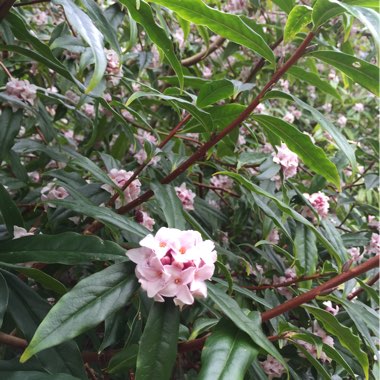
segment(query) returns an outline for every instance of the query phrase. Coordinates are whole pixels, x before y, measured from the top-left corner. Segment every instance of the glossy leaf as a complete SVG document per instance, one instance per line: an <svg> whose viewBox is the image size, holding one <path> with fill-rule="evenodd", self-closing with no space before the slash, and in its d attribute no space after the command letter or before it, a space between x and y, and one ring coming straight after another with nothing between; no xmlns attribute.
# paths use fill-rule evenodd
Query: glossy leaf
<svg viewBox="0 0 380 380"><path fill-rule="evenodd" d="M181 89L183 87L184 81L182 67L180 62L174 52L173 44L168 37L163 29L155 23L150 6L143 0L136 2L136 0L120 0L121 3L126 6L130 14L136 22L142 25L151 40L161 49L172 66L177 75Z"/></svg>
<svg viewBox="0 0 380 380"><path fill-rule="evenodd" d="M211 335L206 341L205 345L202 351L201 366L201 370L198 376L198 380L207 380L211 379L218 380L243 380L246 372L253 360L257 357L258 351L257 347L252 341L248 335L237 328L233 323L223 318L214 329Z"/></svg>
<svg viewBox="0 0 380 380"><path fill-rule="evenodd" d="M338 338L341 344L345 347L355 356L362 366L367 380L368 379L369 373L369 364L367 355L361 348L361 344L360 340L357 335L354 335L351 329L341 324L337 319L337 318L330 313L326 311L313 306L302 306L312 314L322 323L325 330Z"/></svg>
<svg viewBox="0 0 380 380"><path fill-rule="evenodd" d="M202 86L199 92L197 99L197 106L202 108L212 104L220 100L225 99L231 96L234 92L234 86L232 82L223 78L222 80L218 80L207 83Z"/></svg>
<svg viewBox="0 0 380 380"><path fill-rule="evenodd" d="M186 226L186 222L184 217L182 213L183 208L182 204L177 195L173 187L169 185L162 185L156 182L151 184L151 188L153 191L160 207L164 214L167 224L169 228L176 228L182 230L184 230Z"/></svg>
<svg viewBox="0 0 380 380"><path fill-rule="evenodd" d="M318 251L316 243L316 238L314 233L304 225L298 223L296 230L296 234L294 242L296 251L296 256L297 263L301 269L300 274L303 275L307 275L315 273L316 267L318 260Z"/></svg>
<svg viewBox="0 0 380 380"><path fill-rule="evenodd" d="M0 212L7 227L8 232L12 237L13 235L14 226L24 227L24 222L21 214L17 206L13 201L8 192L2 184L0 184Z"/></svg>
<svg viewBox="0 0 380 380"><path fill-rule="evenodd" d="M48 302L40 296L26 284L17 277L7 271L0 269L0 272L6 280L9 290L9 299L7 311L15 322L17 327L28 341L31 339L37 327L51 308ZM47 350L35 356L43 369L50 373L66 373L77 377L83 379L87 378L84 371L82 359L78 347L73 341L69 341L58 346Z"/></svg>
<svg viewBox="0 0 380 380"><path fill-rule="evenodd" d="M171 0L152 0L152 2L162 5L174 11L181 17L195 24L206 26L215 33L236 43L247 47L271 62L275 61L273 52L261 36L254 31L238 16L221 12L210 7L200 0Z"/></svg>
<svg viewBox="0 0 380 380"><path fill-rule="evenodd" d="M328 0L318 0L314 3L313 8L312 17L315 29L325 23L329 20L343 13L344 11L340 6L333 4Z"/></svg>
<svg viewBox="0 0 380 380"><path fill-rule="evenodd" d="M228 172L221 172L218 174L227 175L233 178L239 182L243 186L249 190L259 195L261 195L272 200L281 211L290 216L295 220L303 224L313 231L316 235L318 240L323 244L328 251L334 258L340 267L345 260L345 257L341 257L340 255L326 237L309 221L286 204L278 199L276 197L262 189L258 186L249 181L240 175L236 173Z"/></svg>
<svg viewBox="0 0 380 380"><path fill-rule="evenodd" d="M28 346L21 357L19 362L24 362L37 353L47 348L55 346L79 335L97 325L110 315L128 303L130 298L137 288L137 283L131 263L119 263L111 266L101 271L87 277L81 281L68 293L59 300L50 311L39 326Z"/></svg>
<svg viewBox="0 0 380 380"><path fill-rule="evenodd" d="M6 107L2 112L0 116L0 125L2 126L0 130L0 142L1 140L0 149L0 161L4 159L13 145L15 137L18 133L21 126L22 115L22 111L13 112L10 107Z"/></svg>
<svg viewBox="0 0 380 380"><path fill-rule="evenodd" d="M241 309L235 300L226 294L218 287L209 283L208 285L208 295L223 313L242 331L248 334L248 335L256 345L260 347L279 361L286 367L284 360L277 350L267 338L263 332L262 333L260 316L256 315L255 319L250 319Z"/></svg>
<svg viewBox="0 0 380 380"><path fill-rule="evenodd" d="M288 14L290 13L294 6L295 2L294 0L274 0L273 3L277 5L278 5L278 7Z"/></svg>
<svg viewBox="0 0 380 380"><path fill-rule="evenodd" d="M285 25L284 34L284 42L286 43L294 39L296 35L304 29L311 21L311 16L312 10L309 6L303 5L296 5L289 14L287 21Z"/></svg>
<svg viewBox="0 0 380 380"><path fill-rule="evenodd" d="M123 373L127 370L136 366L137 355L138 353L139 347L136 343L135 345L128 346L115 354L111 359L107 370L110 374Z"/></svg>
<svg viewBox="0 0 380 380"><path fill-rule="evenodd" d="M341 71L355 82L368 90L378 96L380 96L380 92L378 84L380 79L380 73L378 67L356 57L341 52L326 50L322 51L317 51L309 54L312 56L324 62L333 66L337 69Z"/></svg>
<svg viewBox="0 0 380 380"><path fill-rule="evenodd" d="M153 379L162 380L170 380L172 371L176 359L178 335L179 331L179 312L178 308L171 299L167 299L164 303L154 302L151 307L148 318L141 340L137 358L136 371L135 375L137 380L149 380Z"/></svg>
<svg viewBox="0 0 380 380"><path fill-rule="evenodd" d="M139 238L144 237L150 232L146 228L130 219L115 212L110 209L103 207L99 207L94 205L89 202L84 202L84 199L76 200L68 200L59 200L49 201L49 203L59 205L82 214L93 218L100 221L105 224L109 226L114 226L129 232Z"/></svg>
<svg viewBox="0 0 380 380"><path fill-rule="evenodd" d="M341 100L341 97L337 90L326 81L321 79L319 75L307 71L297 66L292 66L287 72L287 73L301 81L305 81L307 83L316 87L327 94L333 96L339 100Z"/></svg>
<svg viewBox="0 0 380 380"><path fill-rule="evenodd" d="M67 374L61 374L57 373L53 374L49 374L45 372L33 371L0 371L0 375L1 375L3 379L14 380L76 380L80 379Z"/></svg>
<svg viewBox="0 0 380 380"><path fill-rule="evenodd" d="M6 281L0 272L0 328L2 327L3 321L4 316L8 306L9 292L8 287Z"/></svg>
<svg viewBox="0 0 380 380"><path fill-rule="evenodd" d="M94 72L89 83L87 84L86 93L89 93L97 87L102 79L106 69L107 62L104 50L103 39L103 35L95 26L87 14L82 11L72 0L53 0L53 4L61 5L64 9L67 20L71 26L83 39L91 48L95 62Z"/></svg>
<svg viewBox="0 0 380 380"><path fill-rule="evenodd" d="M340 234L334 225L326 218L327 219L322 219L321 225L323 229L324 234L326 237L331 243L344 261L348 261L349 260L349 256L346 249L345 250L344 244L342 238Z"/></svg>
<svg viewBox="0 0 380 380"><path fill-rule="evenodd" d="M95 236L83 236L79 234L70 232L54 235L39 235L23 237L18 239L5 241L0 244L0 262L13 263L20 263L34 261L45 263L58 263L71 265L96 261L121 260L125 259L125 250L118 245L112 242L103 240Z"/></svg>
<svg viewBox="0 0 380 380"><path fill-rule="evenodd" d="M290 124L278 118L266 115L252 115L253 119L257 121L261 126L277 135L281 140L285 142L289 149L296 153L309 168L324 177L340 189L340 178L336 167L327 157L324 151L313 143L310 138L310 137L302 133L296 128Z"/></svg>

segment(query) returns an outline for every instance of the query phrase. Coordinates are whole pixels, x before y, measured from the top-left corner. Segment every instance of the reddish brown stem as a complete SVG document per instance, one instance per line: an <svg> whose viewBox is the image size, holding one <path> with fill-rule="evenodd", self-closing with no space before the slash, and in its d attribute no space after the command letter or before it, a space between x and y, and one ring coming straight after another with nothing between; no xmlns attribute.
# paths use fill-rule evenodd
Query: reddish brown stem
<svg viewBox="0 0 380 380"><path fill-rule="evenodd" d="M310 32L300 46L296 50L286 63L277 70L269 81L261 91L245 110L231 123L207 142L197 149L198 150L181 165L161 181L162 184L167 184L169 183L187 170L191 166L206 155L207 151L217 144L221 140L232 131L240 125L243 121L247 119L254 109L255 109L269 89L276 83L291 66L295 64L302 55L310 42L314 37L314 33ZM133 201L119 209L118 213L123 214L128 212L142 203L148 200L154 194L153 191L149 190Z"/></svg>
<svg viewBox="0 0 380 380"><path fill-rule="evenodd" d="M227 193L234 197L240 197L239 195L234 192L231 191L223 188L221 187L214 186L202 183L194 182L193 183L193 184L202 188L206 188L223 192Z"/></svg>
<svg viewBox="0 0 380 380"><path fill-rule="evenodd" d="M365 289L361 287L359 288L348 295L346 299L351 300L355 298L361 294L364 290ZM367 281L366 285L368 286L372 286L374 284L379 280L380 274L380 273L377 273L377 274Z"/></svg>

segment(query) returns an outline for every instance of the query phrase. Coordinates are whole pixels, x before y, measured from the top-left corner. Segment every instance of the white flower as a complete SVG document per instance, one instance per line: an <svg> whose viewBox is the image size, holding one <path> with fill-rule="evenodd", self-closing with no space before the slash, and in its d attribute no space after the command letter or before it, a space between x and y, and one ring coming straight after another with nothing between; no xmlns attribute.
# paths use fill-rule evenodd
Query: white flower
<svg viewBox="0 0 380 380"><path fill-rule="evenodd" d="M16 239L27 236L33 236L34 234L30 229L29 233L25 228L17 226L14 226L13 229L13 240Z"/></svg>
<svg viewBox="0 0 380 380"><path fill-rule="evenodd" d="M280 165L284 175L285 179L293 177L297 174L298 163L299 163L297 154L296 154L289 149L286 144L282 143L280 147L277 145L277 153L273 152L272 154L274 162Z"/></svg>

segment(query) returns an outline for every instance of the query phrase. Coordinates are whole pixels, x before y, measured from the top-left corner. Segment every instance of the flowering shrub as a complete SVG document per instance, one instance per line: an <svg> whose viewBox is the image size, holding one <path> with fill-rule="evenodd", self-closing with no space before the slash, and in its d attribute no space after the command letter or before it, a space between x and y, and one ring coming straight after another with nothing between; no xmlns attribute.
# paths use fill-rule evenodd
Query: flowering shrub
<svg viewBox="0 0 380 380"><path fill-rule="evenodd" d="M378 162L379 28L379 3L373 0L256 1L252 0L123 0L111 1L77 0L7 0L0 3L0 379L160 379L335 379L377 380L379 368L378 290L380 242Z"/></svg>

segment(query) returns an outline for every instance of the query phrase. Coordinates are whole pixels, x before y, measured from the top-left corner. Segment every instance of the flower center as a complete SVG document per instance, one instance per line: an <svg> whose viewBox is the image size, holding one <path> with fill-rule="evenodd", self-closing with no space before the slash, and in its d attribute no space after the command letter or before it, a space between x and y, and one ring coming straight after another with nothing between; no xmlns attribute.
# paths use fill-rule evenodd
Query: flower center
<svg viewBox="0 0 380 380"><path fill-rule="evenodd" d="M181 247L179 250L179 251L181 254L185 254L186 252L186 248L185 247Z"/></svg>
<svg viewBox="0 0 380 380"><path fill-rule="evenodd" d="M163 248L164 246L165 248L166 244L165 242L161 242L160 241L159 246Z"/></svg>
<svg viewBox="0 0 380 380"><path fill-rule="evenodd" d="M180 279L179 280L178 278L174 280L175 285L176 284L179 284L181 282Z"/></svg>

